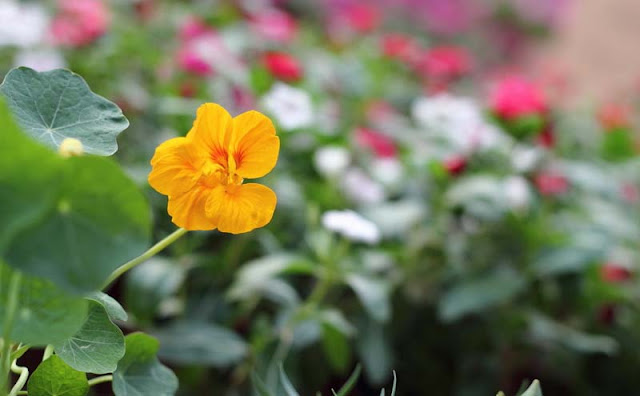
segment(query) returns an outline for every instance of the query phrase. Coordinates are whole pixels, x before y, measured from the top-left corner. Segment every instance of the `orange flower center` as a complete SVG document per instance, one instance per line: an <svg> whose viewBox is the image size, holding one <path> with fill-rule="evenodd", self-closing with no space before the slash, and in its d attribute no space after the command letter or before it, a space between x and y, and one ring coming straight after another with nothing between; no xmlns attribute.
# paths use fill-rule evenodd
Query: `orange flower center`
<svg viewBox="0 0 640 396"><path fill-rule="evenodd" d="M202 168L200 176L200 183L211 188L221 185L225 186L237 186L242 184L244 179L240 175L236 174L237 165L233 155L229 154L228 153L226 161L207 161Z"/></svg>

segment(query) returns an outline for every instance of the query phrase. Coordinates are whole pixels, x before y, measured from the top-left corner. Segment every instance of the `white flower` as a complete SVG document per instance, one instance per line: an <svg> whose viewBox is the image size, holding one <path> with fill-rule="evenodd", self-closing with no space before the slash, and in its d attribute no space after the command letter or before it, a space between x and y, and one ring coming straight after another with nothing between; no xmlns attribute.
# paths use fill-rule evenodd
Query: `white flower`
<svg viewBox="0 0 640 396"><path fill-rule="evenodd" d="M327 177L334 177L343 174L351 162L351 154L346 148L339 146L325 146L320 148L315 152L313 160L316 170L321 174Z"/></svg>
<svg viewBox="0 0 640 396"><path fill-rule="evenodd" d="M311 98L307 92L293 87L283 83L278 82L273 85L271 89L263 98L263 106L270 114L274 116L278 124L283 128L289 130L311 126L314 119L312 108Z"/></svg>
<svg viewBox="0 0 640 396"><path fill-rule="evenodd" d="M422 97L415 100L412 106L412 115L417 124L423 127L430 137L447 141L453 150L466 152L478 149L492 149L508 138L498 128L485 120L480 107L471 98L457 97L447 94L440 94L432 97Z"/></svg>
<svg viewBox="0 0 640 396"><path fill-rule="evenodd" d="M342 211L329 211L324 213L322 217L322 225L328 230L336 232L353 241L364 242L370 244L375 244L379 242L381 238L381 233L377 226L372 222L364 218L356 212L348 210Z"/></svg>
<svg viewBox="0 0 640 396"><path fill-rule="evenodd" d="M404 171L402 164L397 158L377 158L371 164L371 172L374 178L387 186L395 186L401 182Z"/></svg>
<svg viewBox="0 0 640 396"><path fill-rule="evenodd" d="M24 49L15 54L14 63L14 67L23 66L28 67L40 72L52 70L66 67L66 62L62 54L54 49Z"/></svg>
<svg viewBox="0 0 640 396"><path fill-rule="evenodd" d="M529 172L536 168L541 160L544 154L542 150L538 148L519 145L514 148L512 152L511 161L513 167L517 172L524 173Z"/></svg>
<svg viewBox="0 0 640 396"><path fill-rule="evenodd" d="M509 207L514 210L519 211L526 210L530 206L532 194L528 183L522 176L511 176L504 180L503 185L506 200Z"/></svg>
<svg viewBox="0 0 640 396"><path fill-rule="evenodd" d="M341 187L348 198L357 203L366 204L378 203L383 201L385 197L384 187L379 183L375 181L359 168L352 168L347 171L342 179Z"/></svg>
<svg viewBox="0 0 640 396"><path fill-rule="evenodd" d="M43 8L39 5L32 3L24 4L11 0L2 0L0 3L0 46L15 46L24 48L36 45L42 42L49 24L48 18Z"/></svg>

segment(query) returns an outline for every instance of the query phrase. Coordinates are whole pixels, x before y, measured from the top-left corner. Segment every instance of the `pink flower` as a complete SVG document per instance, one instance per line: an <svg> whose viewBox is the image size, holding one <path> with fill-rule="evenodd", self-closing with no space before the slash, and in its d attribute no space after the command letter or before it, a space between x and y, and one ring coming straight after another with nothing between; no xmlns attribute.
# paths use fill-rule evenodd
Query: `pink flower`
<svg viewBox="0 0 640 396"><path fill-rule="evenodd" d="M606 131L610 131L618 129L628 128L631 124L631 110L629 106L615 103L607 103L598 110L597 117L599 122Z"/></svg>
<svg viewBox="0 0 640 396"><path fill-rule="evenodd" d="M364 3L355 3L346 7L342 11L342 17L349 26L355 31L361 33L366 33L374 30L381 24L382 16L379 9L372 4L362 2Z"/></svg>
<svg viewBox="0 0 640 396"><path fill-rule="evenodd" d="M276 9L270 9L251 16L249 20L249 24L252 31L259 37L268 40L281 43L289 43L295 38L297 31L297 23L290 15L283 11Z"/></svg>
<svg viewBox="0 0 640 396"><path fill-rule="evenodd" d="M552 172L547 172L536 175L534 181L537 188L542 195L547 196L552 196L564 194L568 191L569 185L567 179L563 176L559 174Z"/></svg>
<svg viewBox="0 0 640 396"><path fill-rule="evenodd" d="M179 38L184 42L194 39L213 32L213 29L206 25L203 21L198 18L194 17L188 17L181 25L179 29Z"/></svg>
<svg viewBox="0 0 640 396"><path fill-rule="evenodd" d="M472 64L471 57L465 48L453 46L441 46L431 48L422 54L416 65L419 72L429 79L444 82L448 82L456 78L463 76L471 70Z"/></svg>
<svg viewBox="0 0 640 396"><path fill-rule="evenodd" d="M555 136L551 128L545 128L537 137L537 143L541 146L545 148L550 149L554 147L555 145Z"/></svg>
<svg viewBox="0 0 640 396"><path fill-rule="evenodd" d="M490 96L490 108L495 114L504 119L511 120L524 116L535 115L541 115L546 112L547 106L547 102L543 92L539 87L530 81L519 75L511 75L502 78L496 85Z"/></svg>
<svg viewBox="0 0 640 396"><path fill-rule="evenodd" d="M263 60L264 65L273 76L285 82L294 82L299 80L302 78L303 72L300 62L294 56L281 52L269 52L264 55Z"/></svg>
<svg viewBox="0 0 640 396"><path fill-rule="evenodd" d="M397 33L390 33L382 36L380 43L381 52L388 58L397 59L406 62L411 62L418 55L419 49L418 45L414 38L408 35Z"/></svg>
<svg viewBox="0 0 640 396"><path fill-rule="evenodd" d="M361 127L356 129L355 134L356 142L362 147L369 149L379 158L394 158L397 154L397 150L395 144L389 137L371 129Z"/></svg>
<svg viewBox="0 0 640 396"><path fill-rule="evenodd" d="M640 192L637 187L633 184L629 183L623 183L621 187L621 195L623 199L627 202L632 204L637 203L640 199Z"/></svg>
<svg viewBox="0 0 640 396"><path fill-rule="evenodd" d="M53 37L53 41L57 44L76 47L87 45L91 43L106 33L110 23L110 14L105 4L99 0L58 0L58 5L59 11L53 20L50 28Z"/></svg>
<svg viewBox="0 0 640 396"><path fill-rule="evenodd" d="M617 283L625 281L629 279L632 275L631 271L627 268L611 262L607 262L602 266L600 271L601 277L605 282L612 283Z"/></svg>
<svg viewBox="0 0 640 396"><path fill-rule="evenodd" d="M186 43L178 51L177 55L178 65L185 71L200 76L208 76L214 73L211 66L199 53L197 46L190 43Z"/></svg>

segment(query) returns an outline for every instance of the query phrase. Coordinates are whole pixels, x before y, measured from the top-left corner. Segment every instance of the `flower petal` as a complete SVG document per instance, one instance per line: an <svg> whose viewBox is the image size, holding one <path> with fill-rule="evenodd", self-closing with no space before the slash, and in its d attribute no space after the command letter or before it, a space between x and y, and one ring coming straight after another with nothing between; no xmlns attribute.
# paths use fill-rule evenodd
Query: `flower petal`
<svg viewBox="0 0 640 396"><path fill-rule="evenodd" d="M206 216L206 204L211 194L212 189L202 185L198 185L183 194L176 196L170 196L168 204L168 212L172 217L173 223L188 230L211 230L216 228L216 223Z"/></svg>
<svg viewBox="0 0 640 396"><path fill-rule="evenodd" d="M280 144L279 139L275 134L275 127L269 118L259 112L253 111L249 111L239 115L233 119L233 124L234 132L232 146L233 157L237 165L236 173L245 178L256 178L264 176L274 168L276 164L278 156Z"/></svg>
<svg viewBox="0 0 640 396"><path fill-rule="evenodd" d="M264 226L270 222L274 212L277 200L275 193L271 189L259 184L250 183L242 185L218 186L212 190L206 203L206 214L220 231L235 234L248 232L256 228Z"/></svg>
<svg viewBox="0 0 640 396"><path fill-rule="evenodd" d="M212 159L222 166L226 168L228 156L227 154L230 143L232 139L233 127L233 120L229 113L220 105L213 103L205 103L198 108L196 118L193 127L186 136L195 144L205 148Z"/></svg>
<svg viewBox="0 0 640 396"><path fill-rule="evenodd" d="M184 137L179 137L168 140L158 146L152 159L151 160L152 170L148 178L150 185L159 192L166 195L175 195L180 194L190 189L197 183L199 176L198 168L200 169L206 157L206 152L197 149L199 148L192 144Z"/></svg>

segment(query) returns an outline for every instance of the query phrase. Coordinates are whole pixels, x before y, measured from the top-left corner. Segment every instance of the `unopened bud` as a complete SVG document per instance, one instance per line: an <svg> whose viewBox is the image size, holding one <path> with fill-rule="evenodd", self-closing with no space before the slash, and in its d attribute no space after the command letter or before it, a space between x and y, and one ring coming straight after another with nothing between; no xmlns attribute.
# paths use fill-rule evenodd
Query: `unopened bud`
<svg viewBox="0 0 640 396"><path fill-rule="evenodd" d="M73 138L65 138L60 145L58 150L61 155L66 158L74 156L81 156L84 152L83 144L80 140Z"/></svg>

